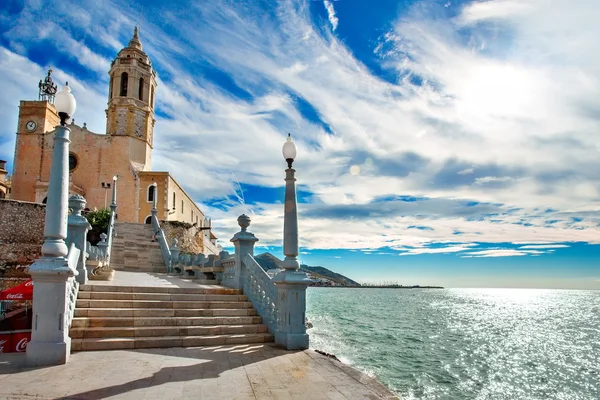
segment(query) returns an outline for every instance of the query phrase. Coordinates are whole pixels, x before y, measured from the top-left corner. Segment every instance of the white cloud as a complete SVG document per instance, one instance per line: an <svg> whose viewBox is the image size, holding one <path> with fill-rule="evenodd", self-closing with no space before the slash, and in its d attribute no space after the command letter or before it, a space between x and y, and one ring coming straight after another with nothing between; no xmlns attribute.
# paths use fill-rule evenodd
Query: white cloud
<svg viewBox="0 0 600 400"><path fill-rule="evenodd" d="M545 245L532 245L520 246L519 248L520 250L531 249L552 249L567 248L571 247L569 245L559 244L547 244Z"/></svg>
<svg viewBox="0 0 600 400"><path fill-rule="evenodd" d="M512 257L516 256L539 255L544 253L540 251L523 251L512 249L491 249L489 250L485 250L474 252L467 252L460 256L463 258L475 258L498 257Z"/></svg>
<svg viewBox="0 0 600 400"><path fill-rule="evenodd" d="M326 9L328 14L328 18L332 26L332 30L335 31L337 28L339 20L336 16L335 10L332 2L328 0L324 0L324 5Z"/></svg>
<svg viewBox="0 0 600 400"><path fill-rule="evenodd" d="M384 64L398 72L398 81L391 83L372 74L339 39L314 27L306 1L280 1L274 17L248 12L224 2L201 2L184 19L177 9L160 16L160 26L148 20L141 32L144 47L161 73L157 101L161 111L156 127L154 169L171 171L201 204L222 197L227 211L202 205L213 217L218 235L226 241L236 229L235 217L243 212L253 212L253 227L261 243L280 244L283 206L276 204L241 204L235 193L239 182L271 188L282 186L284 162L279 151L288 130L294 134L299 148L297 182L313 195L312 204L301 204L301 242L309 248L395 248L407 254L465 250L467 245L429 246L439 242L542 243L581 241L599 243L600 171L598 164L599 56L593 51L599 31L593 16L600 5L590 1L578 8L557 0L552 8L537 0L525 3L511 1L479 2L464 6L455 20L433 20L417 11L404 15L380 47ZM98 75L85 81L75 79L80 107L75 117L97 131L103 133L107 62L131 36L131 10L109 4L100 10L87 3L74 11L87 27L85 40L67 22L60 35L83 67ZM9 34L13 51L5 50L3 81L10 83L10 100L37 96L36 82L44 75L41 67L27 59L27 45L39 35L52 42L54 31L37 29L37 22L23 14ZM202 62L218 69L232 81L221 87L203 75ZM430 198L429 203L397 206L383 199L400 195ZM471 214L463 204L469 201L505 205L497 209ZM310 104L326 127L303 116L298 97ZM344 206L362 210L362 217L337 218L334 212ZM9 126L16 126L16 105L4 100L4 108ZM334 31L338 22L332 2L324 1ZM61 7L56 17L69 22L69 7ZM432 231L407 230L411 225L428 225ZM57 77L66 78L68 72L57 71ZM321 206L322 216L310 215ZM539 211L548 208L558 210L549 214ZM170 36L174 25L180 37ZM2 130L3 139L15 134ZM411 78L424 82L415 86Z"/></svg>

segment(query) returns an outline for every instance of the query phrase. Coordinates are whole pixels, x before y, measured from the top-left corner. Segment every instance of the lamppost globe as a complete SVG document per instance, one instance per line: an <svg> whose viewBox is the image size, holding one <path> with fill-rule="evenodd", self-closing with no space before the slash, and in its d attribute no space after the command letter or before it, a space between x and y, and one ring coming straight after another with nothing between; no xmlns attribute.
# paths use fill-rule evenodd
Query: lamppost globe
<svg viewBox="0 0 600 400"><path fill-rule="evenodd" d="M112 177L113 181L117 181L118 177L115 175L114 177L113 175L113 179Z"/></svg>
<svg viewBox="0 0 600 400"><path fill-rule="evenodd" d="M282 153L284 158L287 162L288 163L288 167L291 168L294 160L296 158L297 152L296 146L291 137L291 134L288 134L287 140L284 144L282 149Z"/></svg>
<svg viewBox="0 0 600 400"><path fill-rule="evenodd" d="M61 125L66 126L66 121L72 117L76 109L76 101L67 82L60 92L56 94L54 102L55 107L61 119Z"/></svg>

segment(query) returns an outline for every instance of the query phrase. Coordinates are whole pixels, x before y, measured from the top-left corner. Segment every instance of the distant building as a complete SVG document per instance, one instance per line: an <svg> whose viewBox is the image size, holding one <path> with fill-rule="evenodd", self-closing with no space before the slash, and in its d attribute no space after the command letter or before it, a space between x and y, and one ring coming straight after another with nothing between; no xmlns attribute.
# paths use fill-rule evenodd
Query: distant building
<svg viewBox="0 0 600 400"><path fill-rule="evenodd" d="M4 199L9 197L11 185L10 180L8 177L8 173L6 169L6 161L4 160L0 160L0 199Z"/></svg>
<svg viewBox="0 0 600 400"><path fill-rule="evenodd" d="M88 209L105 208L110 202L113 176L118 176L117 192L118 218L119 222L149 223L153 201L156 195L159 220L171 220L185 222L202 227L210 227L210 222L180 184L167 172L151 171L155 115L156 73L148 56L143 50L137 27L128 45L119 52L111 64L109 72L110 80L108 97L106 133L100 134L89 131L86 126L71 125L69 164L70 172L70 194L80 194L86 198ZM53 145L54 129L60 120L52 102L57 89L49 73L39 84L40 93L38 101L21 101L18 122L11 195L11 199L42 203L46 202ZM217 238L207 229L204 238L215 246ZM153 185L157 183L156 194Z"/></svg>

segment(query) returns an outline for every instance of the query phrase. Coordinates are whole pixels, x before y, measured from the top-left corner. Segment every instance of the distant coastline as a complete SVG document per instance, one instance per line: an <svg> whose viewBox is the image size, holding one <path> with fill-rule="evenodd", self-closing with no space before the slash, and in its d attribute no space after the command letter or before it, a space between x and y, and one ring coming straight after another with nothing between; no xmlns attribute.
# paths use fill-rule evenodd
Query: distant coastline
<svg viewBox="0 0 600 400"><path fill-rule="evenodd" d="M364 286L366 285L354 286L342 286L340 285L332 286L310 285L316 288L320 287L333 288L353 288L368 289L372 288L377 289L445 289L444 287L438 286L427 286L413 285L409 286L397 285L372 285Z"/></svg>

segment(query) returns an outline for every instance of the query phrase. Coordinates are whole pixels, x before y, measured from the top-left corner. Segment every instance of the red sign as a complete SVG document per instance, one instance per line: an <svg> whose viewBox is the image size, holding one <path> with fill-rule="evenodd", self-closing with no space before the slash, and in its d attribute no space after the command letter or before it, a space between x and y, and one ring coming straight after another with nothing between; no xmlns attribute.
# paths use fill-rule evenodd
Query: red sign
<svg viewBox="0 0 600 400"><path fill-rule="evenodd" d="M7 353L11 352L11 334L0 334L0 354L3 353Z"/></svg>
<svg viewBox="0 0 600 400"><path fill-rule="evenodd" d="M22 284L0 292L0 300L33 300L33 281L29 280Z"/></svg>
<svg viewBox="0 0 600 400"><path fill-rule="evenodd" d="M25 352L28 343L31 339L31 331L27 332L12 333L11 344L11 352Z"/></svg>

